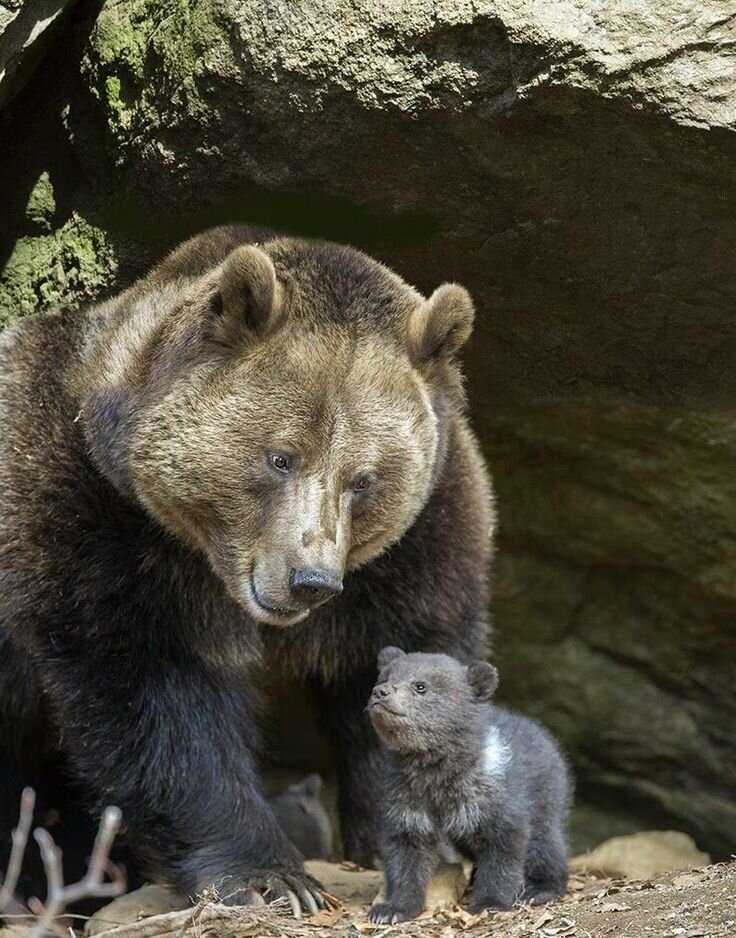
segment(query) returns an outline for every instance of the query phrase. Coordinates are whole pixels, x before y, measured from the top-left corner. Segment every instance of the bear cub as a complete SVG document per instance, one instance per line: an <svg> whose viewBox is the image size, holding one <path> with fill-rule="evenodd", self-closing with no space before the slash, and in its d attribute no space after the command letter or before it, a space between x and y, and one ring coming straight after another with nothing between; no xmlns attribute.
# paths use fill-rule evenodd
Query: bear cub
<svg viewBox="0 0 736 938"><path fill-rule="evenodd" d="M366 709L386 754L381 803L379 846L386 882L386 901L374 905L368 914L374 923L394 923L414 918L424 911L427 885L447 844L474 863L466 904L473 913L487 908L506 909L518 901L540 904L564 895L568 879L567 850L564 830L573 787L566 763L553 737L535 721L489 704L499 679L495 667L483 661L465 665L444 654L407 653L389 646L378 655L379 676Z"/></svg>
<svg viewBox="0 0 736 938"><path fill-rule="evenodd" d="M330 859L332 853L333 836L330 818L321 801L322 779L319 774L312 774L269 799L270 806L281 828L306 859Z"/></svg>

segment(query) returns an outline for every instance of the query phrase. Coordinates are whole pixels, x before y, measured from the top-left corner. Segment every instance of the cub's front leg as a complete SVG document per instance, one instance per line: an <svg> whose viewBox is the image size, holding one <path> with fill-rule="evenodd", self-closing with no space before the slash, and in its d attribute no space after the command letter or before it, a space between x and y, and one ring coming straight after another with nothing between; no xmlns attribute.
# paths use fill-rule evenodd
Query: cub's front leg
<svg viewBox="0 0 736 938"><path fill-rule="evenodd" d="M465 846L469 853L475 857L475 866L465 903L471 912L477 913L485 909L508 909L521 898L524 886L524 864L528 839L528 830L524 819L510 816L503 818L494 818L484 830L470 838Z"/></svg>
<svg viewBox="0 0 736 938"><path fill-rule="evenodd" d="M378 924L392 924L413 919L425 910L427 890L432 875L436 869L439 861L438 841L435 835L395 830L384 834L380 840L380 851L384 869L386 897L384 901L374 904L368 914L371 921Z"/></svg>

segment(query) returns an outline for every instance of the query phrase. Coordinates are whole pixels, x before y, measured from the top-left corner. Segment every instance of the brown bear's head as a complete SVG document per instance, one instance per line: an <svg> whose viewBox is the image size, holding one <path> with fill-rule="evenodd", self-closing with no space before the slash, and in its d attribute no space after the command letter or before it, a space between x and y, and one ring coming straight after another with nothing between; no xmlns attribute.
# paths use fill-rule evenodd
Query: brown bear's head
<svg viewBox="0 0 736 938"><path fill-rule="evenodd" d="M205 275L158 282L136 293L101 341L96 363L96 390L86 408L87 429L98 461L117 485L128 490L169 530L204 552L232 595L257 621L284 626L303 620L312 609L341 591L345 574L375 558L407 531L427 501L439 469L447 414L458 398L459 374L452 357L471 333L474 308L462 286L444 284L426 300L383 266L355 250L332 244L279 239L260 245L241 245Z"/></svg>

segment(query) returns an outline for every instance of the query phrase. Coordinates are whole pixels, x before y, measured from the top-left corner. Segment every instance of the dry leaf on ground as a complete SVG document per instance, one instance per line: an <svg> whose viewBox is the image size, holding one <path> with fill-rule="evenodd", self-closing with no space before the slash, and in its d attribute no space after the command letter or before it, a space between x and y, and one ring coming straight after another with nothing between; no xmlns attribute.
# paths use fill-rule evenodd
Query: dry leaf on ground
<svg viewBox="0 0 736 938"><path fill-rule="evenodd" d="M608 913L628 911L631 911L631 906L621 903L610 902L602 904L598 910L601 913Z"/></svg>

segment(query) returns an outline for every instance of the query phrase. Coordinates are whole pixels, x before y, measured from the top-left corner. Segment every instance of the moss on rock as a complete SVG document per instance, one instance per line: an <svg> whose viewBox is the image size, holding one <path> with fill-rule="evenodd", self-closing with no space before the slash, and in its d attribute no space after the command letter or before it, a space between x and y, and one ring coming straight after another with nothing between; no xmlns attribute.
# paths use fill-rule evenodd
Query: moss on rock
<svg viewBox="0 0 736 938"><path fill-rule="evenodd" d="M0 327L21 316L47 311L57 306L74 307L95 297L113 282L117 267L114 252L106 234L75 212L61 228L48 234L22 237L17 240L0 276Z"/></svg>
<svg viewBox="0 0 736 938"><path fill-rule="evenodd" d="M25 215L28 222L42 231L51 231L53 217L56 210L56 203L53 186L48 172L43 172L32 190L27 202Z"/></svg>
<svg viewBox="0 0 736 938"><path fill-rule="evenodd" d="M105 4L94 27L83 63L83 71L93 93L102 104L108 129L123 153L127 144L141 144L141 129L160 126L161 122L175 126L194 119L200 125L208 123L212 108L206 101L206 83L200 83L212 66L220 74L231 65L231 52L217 4L208 0L171 0L161 3L150 0L135 0L127 4ZM160 157L165 149L162 144L151 142ZM162 115L162 101L166 112Z"/></svg>

